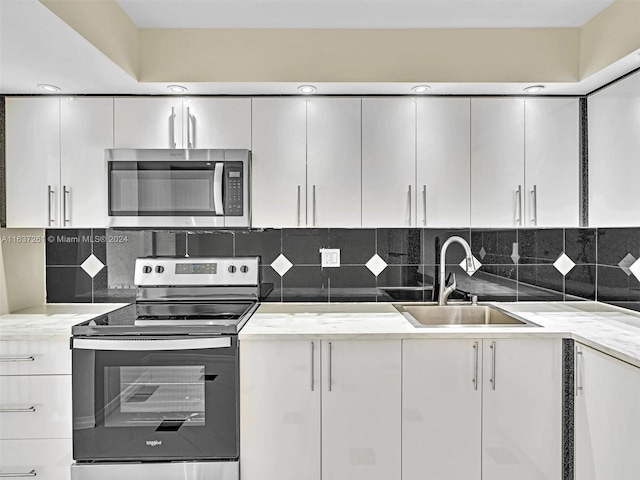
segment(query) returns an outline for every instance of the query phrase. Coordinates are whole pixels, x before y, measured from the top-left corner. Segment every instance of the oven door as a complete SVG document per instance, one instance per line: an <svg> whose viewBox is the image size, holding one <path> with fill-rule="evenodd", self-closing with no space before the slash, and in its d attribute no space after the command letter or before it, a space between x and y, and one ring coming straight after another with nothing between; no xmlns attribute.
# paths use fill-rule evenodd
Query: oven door
<svg viewBox="0 0 640 480"><path fill-rule="evenodd" d="M73 432L73 454L76 461L126 461L204 459L217 460L238 458L238 353L236 336L208 338L194 337L147 339L141 337L120 339L95 337L73 338L72 345Z"/></svg>

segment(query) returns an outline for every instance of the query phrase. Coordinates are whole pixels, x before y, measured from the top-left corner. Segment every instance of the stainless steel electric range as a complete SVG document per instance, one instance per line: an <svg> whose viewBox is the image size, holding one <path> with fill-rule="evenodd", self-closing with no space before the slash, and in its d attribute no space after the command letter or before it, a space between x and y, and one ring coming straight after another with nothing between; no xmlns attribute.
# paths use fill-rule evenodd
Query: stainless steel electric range
<svg viewBox="0 0 640 480"><path fill-rule="evenodd" d="M135 304L73 327L72 332L73 447L72 480L110 480L114 478L129 478L163 480L237 480L239 449L238 349L237 334L258 306L260 283L257 257L215 258L158 258L137 258L135 266L135 282L138 288Z"/></svg>

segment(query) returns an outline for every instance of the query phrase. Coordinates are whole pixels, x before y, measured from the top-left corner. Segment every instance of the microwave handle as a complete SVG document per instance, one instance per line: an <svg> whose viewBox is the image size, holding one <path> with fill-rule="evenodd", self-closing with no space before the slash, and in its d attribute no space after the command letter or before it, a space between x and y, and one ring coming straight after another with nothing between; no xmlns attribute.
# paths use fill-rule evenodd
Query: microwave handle
<svg viewBox="0 0 640 480"><path fill-rule="evenodd" d="M120 351L168 351L221 348L226 348L231 346L231 337L196 338L195 337L184 339L161 339L163 340L152 339L146 340L142 339L136 340L114 339L86 338L72 338L72 349L93 350Z"/></svg>
<svg viewBox="0 0 640 480"><path fill-rule="evenodd" d="M223 197L222 192L223 185L223 181L224 163L220 162L215 164L214 171L214 209L216 215L224 215Z"/></svg>

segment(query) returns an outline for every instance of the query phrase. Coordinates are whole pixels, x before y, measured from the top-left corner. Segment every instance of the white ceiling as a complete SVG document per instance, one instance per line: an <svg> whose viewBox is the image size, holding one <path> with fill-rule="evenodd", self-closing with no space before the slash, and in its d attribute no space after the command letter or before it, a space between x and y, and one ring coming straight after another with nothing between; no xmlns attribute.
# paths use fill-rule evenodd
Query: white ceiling
<svg viewBox="0 0 640 480"><path fill-rule="evenodd" d="M102 53L37 0L0 0L0 94L43 94L37 85L41 83L53 84L62 88L62 94L168 94L166 83L141 83L132 78ZM188 94L236 94L240 95L265 94L297 94L297 83L185 83L189 90ZM579 83L561 83L548 85L545 94L584 94L621 75L640 66L640 55L636 52ZM413 84L353 83L348 84L328 83L317 83L318 94L410 94ZM432 84L431 94L521 94L525 84L488 83L484 84L447 83L443 84ZM580 0L545 0L536 4L549 3L585 5L591 2ZM524 3L520 0L503 0L495 3ZM317 3L317 0L299 0L301 4ZM136 0L148 4L157 4L156 0ZM205 0L202 4L223 3L216 0ZM193 0L174 0L182 5ZM233 0L238 3L251 4L245 0ZM455 4L462 3L457 0L446 0ZM350 3L362 3L368 0L358 0ZM254 3L271 3L269 0ZM488 3L483 0L477 1L483 4ZM387 5L394 0L386 0Z"/></svg>
<svg viewBox="0 0 640 480"><path fill-rule="evenodd" d="M117 0L121 6L138 27L145 28L431 28L574 27L581 26L610 4L614 0Z"/></svg>

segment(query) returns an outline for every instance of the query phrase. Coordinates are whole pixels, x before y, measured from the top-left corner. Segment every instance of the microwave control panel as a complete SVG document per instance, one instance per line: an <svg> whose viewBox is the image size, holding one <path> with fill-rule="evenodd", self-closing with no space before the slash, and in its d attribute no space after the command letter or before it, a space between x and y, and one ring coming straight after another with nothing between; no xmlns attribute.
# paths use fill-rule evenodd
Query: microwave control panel
<svg viewBox="0 0 640 480"><path fill-rule="evenodd" d="M224 210L226 216L242 216L243 214L244 183L243 166L242 162L227 161L225 164L224 185L225 183Z"/></svg>

